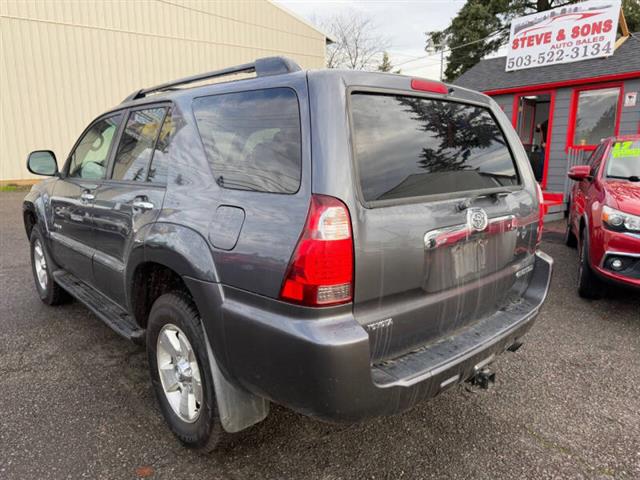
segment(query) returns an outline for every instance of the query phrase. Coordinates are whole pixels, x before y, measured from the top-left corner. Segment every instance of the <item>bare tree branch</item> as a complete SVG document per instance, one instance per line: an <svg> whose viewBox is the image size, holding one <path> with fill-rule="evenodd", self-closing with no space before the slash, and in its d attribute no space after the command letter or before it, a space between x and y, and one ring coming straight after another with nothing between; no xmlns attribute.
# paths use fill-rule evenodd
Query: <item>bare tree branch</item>
<svg viewBox="0 0 640 480"><path fill-rule="evenodd" d="M344 13L334 15L318 22L324 30L334 38L335 43L327 46L327 55L326 62L328 68L344 68L358 70L375 70L379 62L377 58L381 58L383 51L389 47L389 40L384 36L378 33L376 26L368 15L353 11L348 11Z"/></svg>

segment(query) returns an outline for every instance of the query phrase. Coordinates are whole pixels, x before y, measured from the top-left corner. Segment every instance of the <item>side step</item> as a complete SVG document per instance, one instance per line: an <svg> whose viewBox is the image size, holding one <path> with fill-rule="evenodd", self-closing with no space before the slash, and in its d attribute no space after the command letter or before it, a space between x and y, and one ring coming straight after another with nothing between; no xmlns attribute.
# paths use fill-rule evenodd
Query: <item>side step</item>
<svg viewBox="0 0 640 480"><path fill-rule="evenodd" d="M107 297L92 287L80 280L72 274L63 270L58 270L53 272L53 277L57 283L74 297L83 303L105 323L117 333L135 343L140 344L144 342L145 334L145 330L140 328L135 322L133 318L123 309Z"/></svg>

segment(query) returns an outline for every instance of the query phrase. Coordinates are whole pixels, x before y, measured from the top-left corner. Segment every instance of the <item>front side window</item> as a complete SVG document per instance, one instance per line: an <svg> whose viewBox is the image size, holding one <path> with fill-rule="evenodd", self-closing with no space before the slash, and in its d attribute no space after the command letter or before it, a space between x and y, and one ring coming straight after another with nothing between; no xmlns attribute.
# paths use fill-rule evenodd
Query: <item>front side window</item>
<svg viewBox="0 0 640 480"><path fill-rule="evenodd" d="M120 140L116 154L112 175L112 179L116 180L139 181L146 181L148 168L156 141L167 109L163 107L157 107L148 109L132 111L130 114Z"/></svg>
<svg viewBox="0 0 640 480"><path fill-rule="evenodd" d="M276 193L295 193L299 188L301 176L301 138L299 104L295 92L287 87L225 94L194 99L193 108L199 132L218 184L225 188Z"/></svg>
<svg viewBox="0 0 640 480"><path fill-rule="evenodd" d="M591 175L595 175L599 167L605 150L608 144L605 143L601 143L591 154L588 158L586 162L587 165L591 166Z"/></svg>
<svg viewBox="0 0 640 480"><path fill-rule="evenodd" d="M572 145L577 147L592 146L596 145L604 138L614 135L620 94L620 87L577 91L578 96L575 107L574 126L574 131L572 140Z"/></svg>
<svg viewBox="0 0 640 480"><path fill-rule="evenodd" d="M361 189L365 202L408 198L429 195L513 186L519 183L514 161L503 134L489 110L483 107L453 102L408 96L362 93L354 93L351 97L351 110L353 121L353 139Z"/></svg>
<svg viewBox="0 0 640 480"><path fill-rule="evenodd" d="M118 114L102 119L94 123L82 137L71 155L68 173L68 177L96 180L104 179L105 177L109 153L112 142L123 114Z"/></svg>

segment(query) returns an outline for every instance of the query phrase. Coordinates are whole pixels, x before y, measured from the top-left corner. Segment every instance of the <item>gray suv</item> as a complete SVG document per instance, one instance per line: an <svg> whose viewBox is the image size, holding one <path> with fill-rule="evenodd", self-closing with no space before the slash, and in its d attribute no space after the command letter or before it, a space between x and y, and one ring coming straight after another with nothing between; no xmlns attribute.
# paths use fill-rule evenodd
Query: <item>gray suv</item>
<svg viewBox="0 0 640 480"><path fill-rule="evenodd" d="M94 120L81 135L60 170L51 151L34 151L27 160L30 172L52 177L34 186L22 204L38 296L52 306L74 296L120 335L146 345L152 381L162 411L172 431L187 446L211 451L225 436L264 420L272 402L327 421L348 422L399 412L466 380L484 385L492 379L489 364L506 349L516 350L544 301L550 281L552 260L538 249L542 230L541 195L517 135L496 103L484 95L455 86L398 75L333 70L303 71L290 59L274 57L133 92L123 103ZM236 81L210 82L233 74L246 74Z"/></svg>

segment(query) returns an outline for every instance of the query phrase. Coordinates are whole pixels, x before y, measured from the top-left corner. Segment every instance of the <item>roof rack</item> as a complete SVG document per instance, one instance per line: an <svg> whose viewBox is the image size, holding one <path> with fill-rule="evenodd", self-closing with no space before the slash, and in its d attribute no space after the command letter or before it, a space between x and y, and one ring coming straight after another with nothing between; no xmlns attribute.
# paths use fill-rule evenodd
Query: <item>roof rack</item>
<svg viewBox="0 0 640 480"><path fill-rule="evenodd" d="M280 56L258 58L254 62L235 66L192 76L164 83L153 87L137 90L124 99L122 103L145 97L147 94L170 89L180 86L214 78L241 73L248 73L255 72L258 77L285 74L300 71L301 67L293 60L289 58Z"/></svg>

